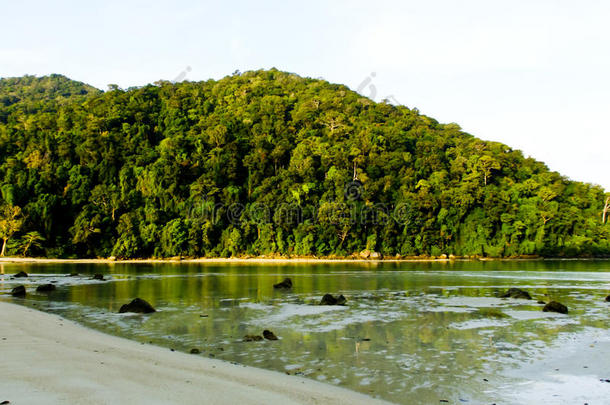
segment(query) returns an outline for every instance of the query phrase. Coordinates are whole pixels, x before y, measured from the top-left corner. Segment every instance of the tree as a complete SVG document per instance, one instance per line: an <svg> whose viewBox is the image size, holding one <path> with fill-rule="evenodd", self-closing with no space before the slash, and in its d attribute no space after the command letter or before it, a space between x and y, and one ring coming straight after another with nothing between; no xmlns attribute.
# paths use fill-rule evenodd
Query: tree
<svg viewBox="0 0 610 405"><path fill-rule="evenodd" d="M483 173L484 179L484 185L487 185L488 180L491 176L492 170L497 170L501 168L500 164L498 163L496 159L489 155L485 155L480 158L478 162L480 168Z"/></svg>
<svg viewBox="0 0 610 405"><path fill-rule="evenodd" d="M23 221L21 218L21 207L9 205L5 205L0 208L0 237L3 241L2 250L1 248L0 256L5 256L7 243L11 239L15 233L19 231L22 225Z"/></svg>
<svg viewBox="0 0 610 405"><path fill-rule="evenodd" d="M21 242L22 255L26 258L27 253L30 248L34 248L41 249L41 242L45 241L45 238L41 236L39 232L35 231L31 231L33 232L29 232L22 237Z"/></svg>

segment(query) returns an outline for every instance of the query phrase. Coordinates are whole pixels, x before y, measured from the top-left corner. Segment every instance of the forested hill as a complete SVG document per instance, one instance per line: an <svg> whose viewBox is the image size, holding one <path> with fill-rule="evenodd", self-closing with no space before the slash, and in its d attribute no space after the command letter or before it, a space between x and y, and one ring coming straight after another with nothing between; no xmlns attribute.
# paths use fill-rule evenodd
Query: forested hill
<svg viewBox="0 0 610 405"><path fill-rule="evenodd" d="M59 75L37 78L31 76L0 80L0 242L7 240L7 254L61 257L132 257L280 255L348 256L366 249L388 256L442 255L506 257L535 254L550 256L610 255L610 225L602 223L602 213L608 194L600 187L569 180L538 162L503 144L483 141L463 132L457 124L441 124L415 110L372 101L340 85L272 70L236 74L218 81L171 83L165 81L139 88L103 92Z"/></svg>
<svg viewBox="0 0 610 405"><path fill-rule="evenodd" d="M69 100L79 96L84 96L90 94L101 94L101 91L93 87L80 82L71 80L62 75L54 74L49 76L38 78L34 76L28 76L13 78L0 79L0 106L7 107L21 103L29 109L38 110L45 107L53 109L62 104L62 100ZM3 107L2 111L6 113L7 109Z"/></svg>

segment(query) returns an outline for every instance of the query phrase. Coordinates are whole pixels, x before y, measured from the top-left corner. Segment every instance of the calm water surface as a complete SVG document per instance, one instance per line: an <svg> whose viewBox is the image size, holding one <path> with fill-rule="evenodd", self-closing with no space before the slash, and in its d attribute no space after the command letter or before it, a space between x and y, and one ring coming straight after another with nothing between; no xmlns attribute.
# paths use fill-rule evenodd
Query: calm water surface
<svg viewBox="0 0 610 405"><path fill-rule="evenodd" d="M507 383L506 371L543 357L546 351L559 341L584 333L607 334L610 329L610 312L603 298L610 293L610 261L561 261L497 262L442 263L222 264L101 264L0 265L0 292L5 293L18 284L24 284L30 292L26 299L16 299L3 294L0 298L58 314L104 332L183 351L200 348L202 355L303 376L341 386L398 403L439 403L440 398L455 403L491 403L497 401L496 386ZM151 315L118 314L118 307L136 297L146 299L159 310ZM324 293L343 294L349 299L347 307L316 306ZM537 300L562 302L570 308L569 316L543 312ZM532 301L497 298L509 287L518 287L531 292ZM261 334L263 329L271 329L280 341L241 342L245 334ZM289 276L295 285L289 292L274 291L272 285ZM35 285L56 281L57 290L50 294L34 293ZM31 274L31 278L11 280L9 276L22 269ZM93 273L104 273L109 280L101 282L89 279ZM66 277L76 271L79 277Z"/></svg>

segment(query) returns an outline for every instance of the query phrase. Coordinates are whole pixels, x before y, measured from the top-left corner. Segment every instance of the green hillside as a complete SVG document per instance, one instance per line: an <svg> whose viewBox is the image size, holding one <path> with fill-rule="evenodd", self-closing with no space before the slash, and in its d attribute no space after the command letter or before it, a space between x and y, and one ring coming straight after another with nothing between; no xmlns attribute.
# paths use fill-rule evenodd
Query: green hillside
<svg viewBox="0 0 610 405"><path fill-rule="evenodd" d="M0 80L0 238L7 241L7 253L57 257L132 257L282 255L348 256L366 249L388 256L440 255L506 257L536 254L546 256L610 256L610 225L602 223L602 212L608 194L600 187L572 181L503 144L483 141L463 132L457 124L441 124L415 110L372 101L340 85L272 70L241 73L216 81L173 83L163 82L139 88L103 92L59 75L37 78L30 76Z"/></svg>

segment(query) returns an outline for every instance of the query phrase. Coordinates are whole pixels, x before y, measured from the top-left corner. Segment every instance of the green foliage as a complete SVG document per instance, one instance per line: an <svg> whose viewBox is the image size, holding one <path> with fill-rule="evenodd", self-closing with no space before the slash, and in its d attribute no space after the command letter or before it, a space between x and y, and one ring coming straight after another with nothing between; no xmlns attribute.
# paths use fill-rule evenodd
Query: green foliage
<svg viewBox="0 0 610 405"><path fill-rule="evenodd" d="M75 257L225 256L282 254L287 255L349 255L367 248L387 255L476 255L498 257L534 254L549 256L589 256L610 254L610 224L602 222L606 195L602 188L569 180L502 144L482 141L462 131L456 124L441 124L413 109L372 102L343 86L272 70L240 73L217 81L172 83L162 82L125 91L115 86L106 93L59 75L38 78L30 76L0 80L0 190L5 206L22 207L23 215L3 211L0 220L6 240L31 241L28 247L16 252Z"/></svg>
<svg viewBox="0 0 610 405"><path fill-rule="evenodd" d="M20 207L7 204L0 206L0 238L2 241L2 247L0 251L0 256L5 256L7 245L11 239L21 228L23 223L22 212Z"/></svg>
<svg viewBox="0 0 610 405"><path fill-rule="evenodd" d="M25 257L28 255L28 252L40 250L42 246L42 244L45 240L45 238L41 236L39 232L33 231L25 234L19 241L19 249L21 254Z"/></svg>

